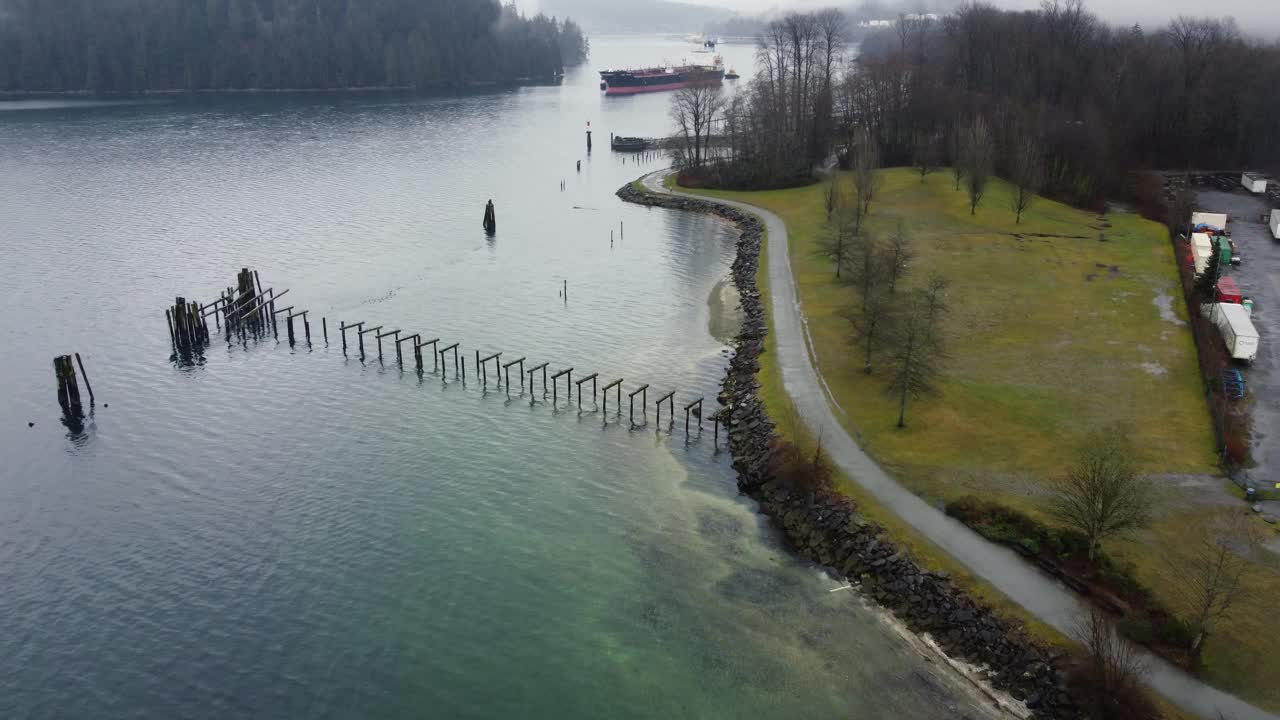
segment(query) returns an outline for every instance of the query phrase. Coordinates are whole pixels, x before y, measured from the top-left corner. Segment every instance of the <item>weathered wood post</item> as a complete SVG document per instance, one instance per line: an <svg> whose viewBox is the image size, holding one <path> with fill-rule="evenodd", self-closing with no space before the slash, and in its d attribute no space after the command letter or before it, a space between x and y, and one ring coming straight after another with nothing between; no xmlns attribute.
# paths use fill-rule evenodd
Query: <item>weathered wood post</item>
<svg viewBox="0 0 1280 720"><path fill-rule="evenodd" d="M340 331L342 339L342 348L345 355L348 349L346 331L353 328L361 328L364 323L363 321L356 323L348 324L340 321Z"/></svg>
<svg viewBox="0 0 1280 720"><path fill-rule="evenodd" d="M592 373L591 375L584 377L576 382L578 390L578 405L580 410L581 408L582 394L581 385L587 381L591 381L593 388L593 403L597 402L597 383L598 373Z"/></svg>
<svg viewBox="0 0 1280 720"><path fill-rule="evenodd" d="M566 390L568 394L568 399L572 400L572 376L573 368L571 367L555 373L551 376L552 383L553 405L557 400L558 378L567 374L566 386ZM545 374L544 376L544 393L545 391Z"/></svg>
<svg viewBox="0 0 1280 720"><path fill-rule="evenodd" d="M167 324L171 338L171 343L176 350L177 347L177 343L174 325L171 310L166 308L165 315Z"/></svg>
<svg viewBox="0 0 1280 720"><path fill-rule="evenodd" d="M435 338L424 342L419 342L415 343L415 351L417 354L418 368L423 369L421 349L429 345L432 346L433 364L433 370L438 368L441 362L439 358L437 350L439 339Z"/></svg>
<svg viewBox="0 0 1280 720"><path fill-rule="evenodd" d="M65 414L71 417L77 417L83 414L75 371L70 355L63 355L54 357L53 363L58 387L58 395L59 403Z"/></svg>
<svg viewBox="0 0 1280 720"><path fill-rule="evenodd" d="M620 409L621 385L624 379L620 378L603 387L603 398L602 411L604 415L607 415L607 394L610 389L616 389L616 393L618 409L618 414L620 414Z"/></svg>
<svg viewBox="0 0 1280 720"><path fill-rule="evenodd" d="M685 406L685 411L686 415L685 420L685 425L686 437L689 433L689 418L691 411L698 419L698 427L701 428L701 415L703 398L698 398Z"/></svg>
<svg viewBox="0 0 1280 720"><path fill-rule="evenodd" d="M378 345L378 351L379 361L383 362L382 343L382 338L390 336L398 336L401 331L397 329L375 335Z"/></svg>
<svg viewBox="0 0 1280 720"><path fill-rule="evenodd" d="M492 199L489 199L486 205L483 221L483 226L487 234L492 235L496 232L496 213Z"/></svg>
<svg viewBox="0 0 1280 720"><path fill-rule="evenodd" d="M416 348L416 342L420 339L420 335L416 333L400 338L396 338L396 346L397 360L400 365L403 366L403 361L401 344L404 342L413 341L415 344L415 356L419 369L421 366L421 361Z"/></svg>
<svg viewBox="0 0 1280 720"><path fill-rule="evenodd" d="M363 335L371 332L376 334L378 332L382 330L383 326L379 326L371 328L363 328L358 331L359 343L359 347L362 360L365 355L365 351L363 343Z"/></svg>
<svg viewBox="0 0 1280 720"><path fill-rule="evenodd" d="M76 351L75 356L76 362L80 370L80 375L83 379L86 385L86 388L90 396L91 406L95 403L94 393L93 393L92 388L79 353Z"/></svg>
<svg viewBox="0 0 1280 720"><path fill-rule="evenodd" d="M642 414L647 403L647 389L650 385L646 384L629 393L629 420L631 425L634 425L634 397L638 394L642 394Z"/></svg>
<svg viewBox="0 0 1280 720"><path fill-rule="evenodd" d="M663 402L667 402L669 405L669 410L673 421L674 417L674 399L675 391L672 391L659 398L655 401L656 413L656 422L660 428L661 410L661 406Z"/></svg>
<svg viewBox="0 0 1280 720"><path fill-rule="evenodd" d="M326 345L328 345L327 326L327 318L322 315L322 326L323 338Z"/></svg>
<svg viewBox="0 0 1280 720"><path fill-rule="evenodd" d="M443 356L452 349L455 363L455 377L457 377L459 372L459 366L458 343L455 343L447 347L440 349L441 361L442 365L444 365L445 361ZM462 365L463 371L462 377L465 379L465 365Z"/></svg>
<svg viewBox="0 0 1280 720"><path fill-rule="evenodd" d="M521 386L521 392L523 393L525 388L524 373L524 362L526 358L522 356L518 359L501 365L505 373L505 377L508 393L510 389L509 372L510 367L517 364L520 366L519 371Z"/></svg>

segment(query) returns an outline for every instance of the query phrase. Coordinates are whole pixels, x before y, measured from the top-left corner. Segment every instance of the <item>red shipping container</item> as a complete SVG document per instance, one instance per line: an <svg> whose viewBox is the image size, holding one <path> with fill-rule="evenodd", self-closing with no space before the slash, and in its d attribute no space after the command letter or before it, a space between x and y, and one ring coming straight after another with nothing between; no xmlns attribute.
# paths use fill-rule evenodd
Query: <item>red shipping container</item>
<svg viewBox="0 0 1280 720"><path fill-rule="evenodd" d="M1232 278L1228 276L1224 276L1219 279L1217 285L1216 298L1218 302L1240 304L1242 301L1242 296L1237 285Z"/></svg>

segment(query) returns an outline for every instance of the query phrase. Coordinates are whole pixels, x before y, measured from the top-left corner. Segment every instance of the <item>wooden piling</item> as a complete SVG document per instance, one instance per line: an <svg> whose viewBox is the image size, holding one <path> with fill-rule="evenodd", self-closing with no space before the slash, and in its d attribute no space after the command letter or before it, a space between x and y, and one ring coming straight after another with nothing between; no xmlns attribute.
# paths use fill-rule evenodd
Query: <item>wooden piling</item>
<svg viewBox="0 0 1280 720"><path fill-rule="evenodd" d="M80 371L80 376L84 381L90 397L91 404L92 406L95 402L94 394L92 388L79 353L75 352L75 359Z"/></svg>
<svg viewBox="0 0 1280 720"><path fill-rule="evenodd" d="M83 414L76 376L75 368L69 355L62 355L54 358L53 362L58 388L58 395L59 403L65 414L71 417L77 417Z"/></svg>
<svg viewBox="0 0 1280 720"><path fill-rule="evenodd" d="M557 401L558 378L567 374L566 387L568 395L567 399L572 400L572 376L573 368L571 367L555 373L551 376L552 386L553 404ZM544 393L545 391L545 374L544 376Z"/></svg>
<svg viewBox="0 0 1280 720"><path fill-rule="evenodd" d="M492 199L487 202L484 213L483 226L487 234L492 235L496 232L496 213Z"/></svg>
<svg viewBox="0 0 1280 720"><path fill-rule="evenodd" d="M698 427L701 428L701 415L703 399L701 397L684 406L686 415L685 422L685 427L686 437L689 433L689 418L691 410L696 406L697 410L695 414L698 418Z"/></svg>
<svg viewBox="0 0 1280 720"><path fill-rule="evenodd" d="M642 413L647 403L647 390L650 385L646 384L629 393L629 420L631 425L634 425L634 397L638 394L642 394Z"/></svg>
<svg viewBox="0 0 1280 720"><path fill-rule="evenodd" d="M354 328L361 328L365 322L362 321L357 323L347 324L341 321L340 322L340 331L342 339L342 348L345 355L348 347L347 343L346 330Z"/></svg>
<svg viewBox="0 0 1280 720"><path fill-rule="evenodd" d="M327 321L326 317L322 316L322 329L324 341L327 347L328 344L327 327Z"/></svg>
<svg viewBox="0 0 1280 720"><path fill-rule="evenodd" d="M438 369L441 362L438 356L437 350L439 339L435 338L424 342L415 342L415 349L418 359L418 368L423 369L422 365L421 348L431 345L433 349L432 351L433 357L433 369Z"/></svg>
<svg viewBox="0 0 1280 720"><path fill-rule="evenodd" d="M383 359L382 344L382 338L394 335L398 337L401 330L398 329L390 331L384 333L376 334L376 338L378 345L378 354L380 363ZM397 352L399 352L399 347L397 343Z"/></svg>
<svg viewBox="0 0 1280 720"><path fill-rule="evenodd" d="M592 373L591 375L584 377L576 382L578 389L578 405L580 410L581 408L582 394L581 385L589 380L592 382L593 390L593 403L597 401L597 383L598 373Z"/></svg>
<svg viewBox="0 0 1280 720"><path fill-rule="evenodd" d="M177 343L172 315L170 309L166 309L165 313L167 324L171 338L171 342L176 350Z"/></svg>
<svg viewBox="0 0 1280 720"><path fill-rule="evenodd" d="M522 357L516 360L503 364L502 367L505 373L505 377L508 391L510 390L509 371L510 367L518 364L520 367L520 372L521 392L523 393L525 389L524 372L524 363L526 358L522 356Z"/></svg>
<svg viewBox="0 0 1280 720"><path fill-rule="evenodd" d="M602 413L607 416L607 394L610 389L616 389L618 412L620 415L620 409L621 385L624 379L620 378L603 387L603 394Z"/></svg>
<svg viewBox="0 0 1280 720"><path fill-rule="evenodd" d="M661 409L662 402L667 402L669 405L670 413L674 418L674 398L675 392L673 391L655 400L656 416L656 422L660 427Z"/></svg>

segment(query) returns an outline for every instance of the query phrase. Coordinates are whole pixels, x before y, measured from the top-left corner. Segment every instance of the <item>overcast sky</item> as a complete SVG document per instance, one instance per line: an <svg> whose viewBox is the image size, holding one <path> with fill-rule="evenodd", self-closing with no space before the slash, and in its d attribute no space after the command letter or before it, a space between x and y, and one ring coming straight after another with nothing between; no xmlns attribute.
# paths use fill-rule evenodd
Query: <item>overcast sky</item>
<svg viewBox="0 0 1280 720"><path fill-rule="evenodd" d="M1234 17L1242 32L1272 40L1280 40L1280 3L1276 0L1143 0L1085 0L1086 7L1114 24L1130 24L1138 22L1148 27L1158 26L1179 15L1225 17ZM705 5L731 9L741 14L754 14L781 7L807 9L831 6L848 6L858 4L857 0L675 0L690 4ZM1040 0L984 0L1000 7L1014 9L1031 9L1040 7ZM518 5L527 10L539 6L539 0L517 0ZM636 0L598 0L602 2L633 2Z"/></svg>

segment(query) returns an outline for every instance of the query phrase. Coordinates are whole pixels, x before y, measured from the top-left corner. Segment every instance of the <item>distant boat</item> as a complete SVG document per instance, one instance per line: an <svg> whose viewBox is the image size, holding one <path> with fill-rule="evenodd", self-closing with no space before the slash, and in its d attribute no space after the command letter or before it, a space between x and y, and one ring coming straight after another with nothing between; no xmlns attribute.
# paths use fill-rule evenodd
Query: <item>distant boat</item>
<svg viewBox="0 0 1280 720"><path fill-rule="evenodd" d="M638 137L630 137L616 136L611 139L611 149L620 152L639 152L648 149L648 140Z"/></svg>
<svg viewBox="0 0 1280 720"><path fill-rule="evenodd" d="M698 83L719 84L726 75L720 59L717 55L714 65L689 65L677 67L658 67L636 70L610 70L600 71L601 81L600 85L607 95L620 95L680 89Z"/></svg>
<svg viewBox="0 0 1280 720"><path fill-rule="evenodd" d="M740 78L740 75L736 73L734 69L730 68L726 74L724 75L724 79L729 80L735 80Z"/></svg>

